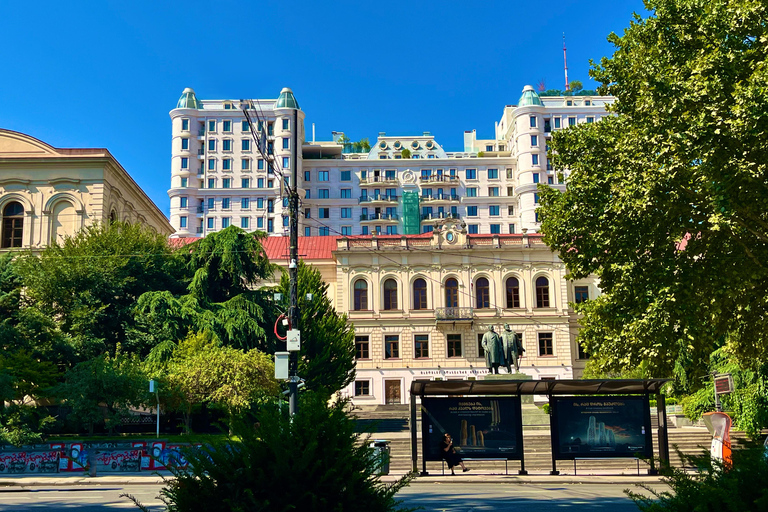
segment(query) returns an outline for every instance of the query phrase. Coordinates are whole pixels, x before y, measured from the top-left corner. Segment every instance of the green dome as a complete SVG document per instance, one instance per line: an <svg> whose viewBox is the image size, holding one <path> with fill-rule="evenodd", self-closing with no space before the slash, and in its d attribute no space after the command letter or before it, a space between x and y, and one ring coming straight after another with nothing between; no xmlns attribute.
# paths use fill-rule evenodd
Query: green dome
<svg viewBox="0 0 768 512"><path fill-rule="evenodd" d="M518 107L537 105L541 106L542 102L532 86L526 85L523 90L522 96L520 98L518 102Z"/></svg>
<svg viewBox="0 0 768 512"><path fill-rule="evenodd" d="M291 89L286 87L282 89L279 97L276 103L274 108L277 109L283 108L300 109L299 105L295 98Z"/></svg>
<svg viewBox="0 0 768 512"><path fill-rule="evenodd" d="M199 109L203 106L197 101L194 90L190 88L185 88L177 104L176 108L180 108Z"/></svg>

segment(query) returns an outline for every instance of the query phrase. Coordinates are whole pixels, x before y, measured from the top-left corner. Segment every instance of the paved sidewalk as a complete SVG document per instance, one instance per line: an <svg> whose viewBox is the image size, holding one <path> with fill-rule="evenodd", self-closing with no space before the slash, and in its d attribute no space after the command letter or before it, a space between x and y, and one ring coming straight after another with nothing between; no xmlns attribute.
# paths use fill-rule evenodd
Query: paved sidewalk
<svg viewBox="0 0 768 512"><path fill-rule="evenodd" d="M487 484L491 483L512 485L517 484L556 484L560 485L573 484L657 484L661 483L661 477L642 475L567 475L531 474L523 476L518 475L478 474L470 472L453 475L432 474L428 476L420 476L411 481L411 485L429 484L482 483ZM11 492L30 487L46 487L102 485L151 485L163 483L163 476L167 478L171 476L170 471L157 474L150 473L116 474L93 477L85 475L36 475L0 478L0 492ZM383 476L382 481L392 483L404 475L400 473Z"/></svg>

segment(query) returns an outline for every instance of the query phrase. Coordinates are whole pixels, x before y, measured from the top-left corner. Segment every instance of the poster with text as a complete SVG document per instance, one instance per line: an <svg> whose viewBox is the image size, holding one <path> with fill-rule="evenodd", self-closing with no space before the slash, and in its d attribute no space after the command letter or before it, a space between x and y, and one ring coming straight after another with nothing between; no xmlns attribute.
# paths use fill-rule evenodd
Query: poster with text
<svg viewBox="0 0 768 512"><path fill-rule="evenodd" d="M553 399L552 422L553 445L556 459L652 456L652 440L649 405L646 397L568 397Z"/></svg>
<svg viewBox="0 0 768 512"><path fill-rule="evenodd" d="M516 397L484 398L422 398L422 436L424 448L425 460L438 460L442 458L441 445L446 432L452 436L454 449L462 457L474 457L505 458L509 460L519 460L522 455L522 430L521 401Z"/></svg>

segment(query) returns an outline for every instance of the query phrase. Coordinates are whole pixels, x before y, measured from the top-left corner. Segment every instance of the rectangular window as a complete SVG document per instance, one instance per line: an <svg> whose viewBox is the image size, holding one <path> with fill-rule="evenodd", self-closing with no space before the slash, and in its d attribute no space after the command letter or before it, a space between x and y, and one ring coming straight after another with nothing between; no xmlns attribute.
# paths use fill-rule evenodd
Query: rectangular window
<svg viewBox="0 0 768 512"><path fill-rule="evenodd" d="M232 140L230 139L224 139L222 142L222 151L231 151L232 149Z"/></svg>
<svg viewBox="0 0 768 512"><path fill-rule="evenodd" d="M500 234L500 224L490 224L490 230L491 234Z"/></svg>
<svg viewBox="0 0 768 512"><path fill-rule="evenodd" d="M287 216L283 216L283 225L284 227L288 227L290 222L290 218Z"/></svg>
<svg viewBox="0 0 768 512"><path fill-rule="evenodd" d="M355 396L370 396L370 381L366 380L355 381Z"/></svg>
<svg viewBox="0 0 768 512"><path fill-rule="evenodd" d="M491 145L486 145L486 151L490 152L493 151L493 146Z"/></svg>
<svg viewBox="0 0 768 512"><path fill-rule="evenodd" d="M308 237L311 236L311 228L309 227L305 227L304 230L304 236Z"/></svg>
<svg viewBox="0 0 768 512"><path fill-rule="evenodd" d="M264 207L264 198L259 197L258 199L257 197L257 208L261 208L260 209Z"/></svg>
<svg viewBox="0 0 768 512"><path fill-rule="evenodd" d="M539 173L533 173L533 183L539 183L540 181L540 177Z"/></svg>
<svg viewBox="0 0 768 512"><path fill-rule="evenodd" d="M507 196L511 196L510 197L514 195L514 188L512 187L507 187Z"/></svg>
<svg viewBox="0 0 768 512"><path fill-rule="evenodd" d="M290 157L283 157L282 160L282 168L285 169L290 169Z"/></svg>
<svg viewBox="0 0 768 512"><path fill-rule="evenodd" d="M569 126L575 126L576 124L576 117L570 117L569 116L568 121Z"/></svg>
<svg viewBox="0 0 768 512"><path fill-rule="evenodd" d="M232 122L229 120L224 120L222 124L223 124L223 132L231 132L232 130Z"/></svg>
<svg viewBox="0 0 768 512"><path fill-rule="evenodd" d="M329 171L318 171L318 181L329 181Z"/></svg>
<svg viewBox="0 0 768 512"><path fill-rule="evenodd" d="M508 214L509 216L513 216L514 214L514 207L512 206L508 206Z"/></svg>
<svg viewBox="0 0 768 512"><path fill-rule="evenodd" d="M182 177L181 180L181 187L184 188L188 187L188 178L184 177Z"/></svg>
<svg viewBox="0 0 768 512"><path fill-rule="evenodd" d="M538 146L538 136L536 135L531 135L531 146L534 147Z"/></svg>
<svg viewBox="0 0 768 512"><path fill-rule="evenodd" d="M330 208L318 208L318 217L322 219L326 219L330 218Z"/></svg>
<svg viewBox="0 0 768 512"><path fill-rule="evenodd" d="M547 333L539 332L538 336L539 356L550 356L554 355L553 344L553 333Z"/></svg>
<svg viewBox="0 0 768 512"><path fill-rule="evenodd" d="M182 119L182 131L189 131L189 119Z"/></svg>
<svg viewBox="0 0 768 512"><path fill-rule="evenodd" d="M318 235L321 236L330 236L330 232L329 227L320 227L318 230Z"/></svg>
<svg viewBox="0 0 768 512"><path fill-rule="evenodd" d="M594 123L594 117L586 117L586 122L589 124Z"/></svg>
<svg viewBox="0 0 768 512"><path fill-rule="evenodd" d="M241 131L244 132L250 132L250 126L247 120L243 120L241 123Z"/></svg>
<svg viewBox="0 0 768 512"><path fill-rule="evenodd" d="M477 187L470 187L466 188L466 193L467 197L477 197Z"/></svg>
<svg viewBox="0 0 768 512"><path fill-rule="evenodd" d="M478 333L477 336L477 344L478 358L484 358L485 354L484 349L482 343L483 333Z"/></svg>
<svg viewBox="0 0 768 512"><path fill-rule="evenodd" d="M250 151L250 140L248 139L242 139L241 144L241 150L244 151Z"/></svg>
<svg viewBox="0 0 768 512"><path fill-rule="evenodd" d="M208 170L213 171L216 169L216 160L212 158L210 159L208 159Z"/></svg>
<svg viewBox="0 0 768 512"><path fill-rule="evenodd" d="M249 198L241 198L241 209L246 210L250 208L250 203Z"/></svg>
<svg viewBox="0 0 768 512"><path fill-rule="evenodd" d="M559 117L555 117L554 119L553 117L554 124L554 128L557 129L561 128L561 118Z"/></svg>
<svg viewBox="0 0 768 512"><path fill-rule="evenodd" d="M498 179L498 169L488 169L487 174L488 172L488 179Z"/></svg>
<svg viewBox="0 0 768 512"><path fill-rule="evenodd" d="M180 197L180 208L187 208L188 206L188 198L186 197Z"/></svg>
<svg viewBox="0 0 768 512"><path fill-rule="evenodd" d="M508 226L509 234L515 234L515 224L509 224Z"/></svg>
<svg viewBox="0 0 768 512"><path fill-rule="evenodd" d="M477 206L467 206L467 216L473 216L471 217L477 216Z"/></svg>
<svg viewBox="0 0 768 512"><path fill-rule="evenodd" d="M214 210L215 208L215 200L212 196L207 199L208 203L208 210Z"/></svg>
<svg viewBox="0 0 768 512"><path fill-rule="evenodd" d="M465 176L467 180L475 180L476 178L476 169L466 169L465 172Z"/></svg>
<svg viewBox="0 0 768 512"><path fill-rule="evenodd" d="M351 181L351 171L346 170L348 171L341 171L340 174L340 181Z"/></svg>
<svg viewBox="0 0 768 512"><path fill-rule="evenodd" d="M290 148L289 143L290 145L290 140L288 137L284 137L283 139L282 137L282 148L284 149L288 149Z"/></svg>
<svg viewBox="0 0 768 512"><path fill-rule="evenodd" d="M257 169L260 170L264 170L264 160L262 159L258 159L257 165Z"/></svg>
<svg viewBox="0 0 768 512"><path fill-rule="evenodd" d="M207 188L211 189L215 188L215 178L209 178L208 181L208 186Z"/></svg>
<svg viewBox="0 0 768 512"><path fill-rule="evenodd" d="M361 234L363 235L367 235L369 234L369 230L368 226L362 226L361 229Z"/></svg>
<svg viewBox="0 0 768 512"><path fill-rule="evenodd" d="M540 203L539 202L539 195L538 193L534 193L534 199L536 204Z"/></svg>
<svg viewBox="0 0 768 512"><path fill-rule="evenodd" d="M311 180L311 172L309 171L304 171L304 182L310 182Z"/></svg>
<svg viewBox="0 0 768 512"><path fill-rule="evenodd" d="M283 118L282 121L282 129L285 130L289 130L289 119L287 118Z"/></svg>
<svg viewBox="0 0 768 512"><path fill-rule="evenodd" d="M305 199L311 199L311 192L308 188L306 191L305 189Z"/></svg>
<svg viewBox="0 0 768 512"><path fill-rule="evenodd" d="M225 217L223 218L222 219L222 228L226 228L230 226L230 219L229 217Z"/></svg>
<svg viewBox="0 0 768 512"><path fill-rule="evenodd" d="M471 224L467 226L468 232L468 234L478 234L478 225L476 224Z"/></svg>
<svg viewBox="0 0 768 512"><path fill-rule="evenodd" d="M207 228L210 229L214 229L214 225L215 219L211 217L210 216L207 220Z"/></svg>
<svg viewBox="0 0 768 512"><path fill-rule="evenodd" d="M462 357L462 345L461 334L447 334L447 357Z"/></svg>
<svg viewBox="0 0 768 512"><path fill-rule="evenodd" d="M344 207L346 208L341 208L341 218L352 218L352 208L348 207Z"/></svg>
<svg viewBox="0 0 768 512"><path fill-rule="evenodd" d="M319 189L318 192L318 199L328 199L329 197L329 189Z"/></svg>
<svg viewBox="0 0 768 512"><path fill-rule="evenodd" d="M188 161L189 161L187 157L182 157L181 160L181 168L184 169L188 169L189 167Z"/></svg>
<svg viewBox="0 0 768 512"><path fill-rule="evenodd" d="M264 221L263 217L258 217L257 220L257 228L263 228L264 224L263 220Z"/></svg>
<svg viewBox="0 0 768 512"><path fill-rule="evenodd" d="M232 159L226 158L222 160L222 166L223 170L231 170L231 167Z"/></svg>
<svg viewBox="0 0 768 512"><path fill-rule="evenodd" d="M499 216L500 214L500 206L498 205L490 205L489 208L489 215L492 216Z"/></svg>
<svg viewBox="0 0 768 512"><path fill-rule="evenodd" d="M537 154L532 154L532 165L539 165L539 155Z"/></svg>
<svg viewBox="0 0 768 512"><path fill-rule="evenodd" d="M534 115L530 116L529 117L530 127L534 129L537 125L537 120L536 116L532 116Z"/></svg>
<svg viewBox="0 0 768 512"><path fill-rule="evenodd" d="M353 191L350 189L340 189L340 197L343 199L351 199L352 195L351 192Z"/></svg>
<svg viewBox="0 0 768 512"><path fill-rule="evenodd" d="M575 286L574 302L577 304L585 302L589 299L588 286Z"/></svg>
<svg viewBox="0 0 768 512"><path fill-rule="evenodd" d="M231 178L225 178L221 181L223 181L222 188L229 189L227 188L231 188Z"/></svg>
<svg viewBox="0 0 768 512"><path fill-rule="evenodd" d="M306 219L310 219L311 217L311 208L305 208L304 211L304 218Z"/></svg>
<svg viewBox="0 0 768 512"><path fill-rule="evenodd" d="M399 335L385 335L384 340L385 355L385 359L396 359L400 358L399 349Z"/></svg>
<svg viewBox="0 0 768 512"><path fill-rule="evenodd" d="M214 120L209 120L208 123L208 132L216 132L216 121Z"/></svg>
<svg viewBox="0 0 768 512"><path fill-rule="evenodd" d="M590 356L587 352L582 345L577 343L578 350L578 354L577 358L580 359L588 359L591 357Z"/></svg>
<svg viewBox="0 0 768 512"><path fill-rule="evenodd" d="M264 178L258 178L257 181L257 188L264 188Z"/></svg>
<svg viewBox="0 0 768 512"><path fill-rule="evenodd" d="M498 197L499 195L499 187L489 187L488 189L488 193L489 197Z"/></svg>
<svg viewBox="0 0 768 512"><path fill-rule="evenodd" d="M189 139L185 138L182 138L181 141L181 149L184 150L188 150L189 148Z"/></svg>
<svg viewBox="0 0 768 512"><path fill-rule="evenodd" d="M187 217L185 216L181 216L180 219L180 227L182 228L186 228L187 226Z"/></svg>
<svg viewBox="0 0 768 512"><path fill-rule="evenodd" d="M222 209L230 209L231 204L230 199L225 197L226 198L222 198L221 202L222 206Z"/></svg>
<svg viewBox="0 0 768 512"><path fill-rule="evenodd" d="M414 335L415 358L429 358L429 335Z"/></svg>
<svg viewBox="0 0 768 512"><path fill-rule="evenodd" d="M216 149L216 140L214 139L212 139L208 141L208 150L211 151L215 151Z"/></svg>
<svg viewBox="0 0 768 512"><path fill-rule="evenodd" d="M274 221L272 218L268 218L270 219L267 219L267 231L270 233L274 232Z"/></svg>
<svg viewBox="0 0 768 512"><path fill-rule="evenodd" d="M342 226L341 229L341 235L346 236L351 236L352 234L352 227L350 226Z"/></svg>
<svg viewBox="0 0 768 512"><path fill-rule="evenodd" d="M390 226L392 225L388 226L387 227L386 233L389 235L396 235L397 233L397 226Z"/></svg>
<svg viewBox="0 0 768 512"><path fill-rule="evenodd" d="M554 177L552 176L548 176L547 179L548 180L547 183L551 185L554 184Z"/></svg>
<svg viewBox="0 0 768 512"><path fill-rule="evenodd" d="M250 168L250 159L246 159L248 158L244 159L241 159L241 170L249 170Z"/></svg>

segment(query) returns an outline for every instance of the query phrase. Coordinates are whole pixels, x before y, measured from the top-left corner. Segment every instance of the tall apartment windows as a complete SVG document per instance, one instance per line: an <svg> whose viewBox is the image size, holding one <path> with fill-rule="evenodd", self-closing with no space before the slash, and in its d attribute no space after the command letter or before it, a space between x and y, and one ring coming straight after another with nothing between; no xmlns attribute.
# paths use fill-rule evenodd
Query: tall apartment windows
<svg viewBox="0 0 768 512"><path fill-rule="evenodd" d="M328 227L323 226L318 228L318 235L321 236L330 236L330 228Z"/></svg>
<svg viewBox="0 0 768 512"><path fill-rule="evenodd" d="M509 234L515 234L515 224L509 224L508 226L508 230Z"/></svg>
<svg viewBox="0 0 768 512"><path fill-rule="evenodd" d="M245 159L241 159L241 170L249 170L250 168L250 159L244 158Z"/></svg>
<svg viewBox="0 0 768 512"><path fill-rule="evenodd" d="M211 189L215 188L215 178L209 178L208 181L208 186L207 188Z"/></svg>
<svg viewBox="0 0 768 512"><path fill-rule="evenodd" d="M282 160L282 168L285 169L289 169L290 167L290 157L283 157Z"/></svg>
<svg viewBox="0 0 768 512"><path fill-rule="evenodd" d="M318 217L321 219L326 219L330 218L330 208L318 208Z"/></svg>
<svg viewBox="0 0 768 512"><path fill-rule="evenodd" d="M232 130L232 121L228 120L224 120L222 124L223 126L223 132L231 132Z"/></svg>
<svg viewBox="0 0 768 512"><path fill-rule="evenodd" d="M462 357L462 345L461 334L447 334L447 357Z"/></svg>
<svg viewBox="0 0 768 512"><path fill-rule="evenodd" d="M224 178L222 181L222 188L229 189L227 188L231 188L231 178Z"/></svg>
<svg viewBox="0 0 768 512"><path fill-rule="evenodd" d="M477 206L467 206L467 216L468 216L472 217L477 216Z"/></svg>
<svg viewBox="0 0 768 512"><path fill-rule="evenodd" d="M186 197L180 197L180 208L187 208L188 206L188 198Z"/></svg>
<svg viewBox="0 0 768 512"><path fill-rule="evenodd" d="M478 234L478 225L476 224L471 224L467 226L468 232L468 234Z"/></svg>
<svg viewBox="0 0 768 512"><path fill-rule="evenodd" d="M488 172L488 179L498 179L498 169L488 169L487 174Z"/></svg>
<svg viewBox="0 0 768 512"><path fill-rule="evenodd" d="M419 278L414 281L413 286L413 309L418 310L427 309L427 285L425 279Z"/></svg>
<svg viewBox="0 0 768 512"><path fill-rule="evenodd" d="M547 183L551 185L552 184L554 184L554 177L552 176L548 176L547 179L548 180Z"/></svg>
<svg viewBox="0 0 768 512"><path fill-rule="evenodd" d="M257 220L257 228L261 229L264 225L264 218L262 217L258 217Z"/></svg>
<svg viewBox="0 0 768 512"><path fill-rule="evenodd" d="M508 206L508 216L513 216L514 214L514 206Z"/></svg>
<svg viewBox="0 0 768 512"><path fill-rule="evenodd" d="M211 151L215 151L216 149L216 140L214 139L210 139L208 142L208 150Z"/></svg>
<svg viewBox="0 0 768 512"><path fill-rule="evenodd" d="M445 283L445 307L450 308L454 308L458 307L458 281L454 278L448 278Z"/></svg>
<svg viewBox="0 0 768 512"><path fill-rule="evenodd" d="M498 205L490 205L489 208L489 215L492 216L499 216L500 214L500 206Z"/></svg>
<svg viewBox="0 0 768 512"><path fill-rule="evenodd" d="M498 197L499 195L499 187L489 187L488 190L488 196L491 197Z"/></svg>
<svg viewBox="0 0 768 512"><path fill-rule="evenodd" d="M477 348L478 358L484 358L485 356L485 351L484 351L482 343L483 333L478 333L477 336Z"/></svg>
<svg viewBox="0 0 768 512"><path fill-rule="evenodd" d="M553 344L553 333L548 333L538 332L538 340L539 356L550 356L554 355Z"/></svg>
<svg viewBox="0 0 768 512"><path fill-rule="evenodd" d="M514 194L514 188L512 187L507 187L507 196L513 196Z"/></svg>
<svg viewBox="0 0 768 512"><path fill-rule="evenodd" d="M383 291L383 310L398 310L398 299L397 301L398 289L397 282L393 279L388 279L384 282Z"/></svg>
<svg viewBox="0 0 768 512"><path fill-rule="evenodd" d="M210 229L214 229L215 224L215 220L213 217L209 217L207 220L207 228Z"/></svg>
<svg viewBox="0 0 768 512"><path fill-rule="evenodd" d="M268 218L267 221L267 231L270 233L274 232L274 221L272 218Z"/></svg>
<svg viewBox="0 0 768 512"><path fill-rule="evenodd" d="M290 223L290 219L288 215L283 215L283 225L284 227L288 227Z"/></svg>
<svg viewBox="0 0 768 512"><path fill-rule="evenodd" d="M352 195L351 192L353 191L350 189L340 189L340 198L345 199L351 199Z"/></svg>
<svg viewBox="0 0 768 512"><path fill-rule="evenodd" d="M493 234L500 234L501 226L500 224L490 224L490 233Z"/></svg>
<svg viewBox="0 0 768 512"><path fill-rule="evenodd" d="M478 191L477 187L467 187L466 189L466 193L467 197L477 197L477 191Z"/></svg>
<svg viewBox="0 0 768 512"><path fill-rule="evenodd" d="M537 120L536 116L532 116L534 115L530 116L529 117L530 127L534 129L537 125Z"/></svg>
<svg viewBox="0 0 768 512"><path fill-rule="evenodd" d="M222 198L221 202L222 206L222 209L230 209L231 205L230 198L225 198L227 197L223 198Z"/></svg>
<svg viewBox="0 0 768 512"><path fill-rule="evenodd" d="M561 128L561 118L559 117L555 117L553 118L554 124L554 128L557 129Z"/></svg>
<svg viewBox="0 0 768 512"><path fill-rule="evenodd" d="M182 131L189 131L189 119L182 119L182 128L181 126Z"/></svg>
<svg viewBox="0 0 768 512"><path fill-rule="evenodd" d="M188 178L184 177L182 177L181 180L181 187L184 188L188 187Z"/></svg>
<svg viewBox="0 0 768 512"><path fill-rule="evenodd" d="M353 307L355 311L368 310L368 286L367 282L363 279L358 279L354 284L354 288Z"/></svg>
<svg viewBox="0 0 768 512"><path fill-rule="evenodd" d="M310 182L311 180L311 171L306 170L305 172L304 170L304 182Z"/></svg>
<svg viewBox="0 0 768 512"><path fill-rule="evenodd" d="M289 119L287 118L283 118L282 121L282 130L289 130Z"/></svg>
<svg viewBox="0 0 768 512"><path fill-rule="evenodd" d="M531 146L534 147L538 146L538 136L536 135L531 135Z"/></svg>
<svg viewBox="0 0 768 512"><path fill-rule="evenodd" d="M243 120L241 123L241 131L244 132L250 132L250 126L248 121L247 120Z"/></svg>
<svg viewBox="0 0 768 512"><path fill-rule="evenodd" d="M569 117L568 120L568 125L571 126L575 126L576 124L576 117Z"/></svg>
<svg viewBox="0 0 768 512"><path fill-rule="evenodd" d="M318 192L318 199L328 199L329 197L329 189L319 189Z"/></svg>
<svg viewBox="0 0 768 512"><path fill-rule="evenodd" d="M477 179L476 174L476 169L466 169L465 171L465 175L467 180L473 180Z"/></svg>
<svg viewBox="0 0 768 512"><path fill-rule="evenodd" d="M285 149L289 149L290 147L290 140L288 137L284 137L283 139L282 137L282 148Z"/></svg>
<svg viewBox="0 0 768 512"><path fill-rule="evenodd" d="M506 308L520 308L520 294L519 283L518 279L514 277L509 277L506 282Z"/></svg>
<svg viewBox="0 0 768 512"><path fill-rule="evenodd" d="M355 345L356 359L370 359L369 342L369 338L366 334L365 336L355 336Z"/></svg>
<svg viewBox="0 0 768 512"><path fill-rule="evenodd" d="M208 170L213 171L216 169L216 160L212 158L210 159L208 159Z"/></svg>
<svg viewBox="0 0 768 512"><path fill-rule="evenodd" d="M486 145L486 151L490 152L493 151L493 145Z"/></svg>
<svg viewBox="0 0 768 512"><path fill-rule="evenodd" d="M216 131L216 121L214 120L209 120L208 123L208 132L212 132L215 133Z"/></svg>
<svg viewBox="0 0 768 512"><path fill-rule="evenodd" d="M414 335L415 358L429 358L429 336L422 334L420 335Z"/></svg>
<svg viewBox="0 0 768 512"><path fill-rule="evenodd" d="M231 151L232 149L232 140L230 139L223 139L222 142L222 151Z"/></svg>
<svg viewBox="0 0 768 512"><path fill-rule="evenodd" d="M245 229L249 228L249 218L247 217L241 217L241 228Z"/></svg>
<svg viewBox="0 0 768 512"><path fill-rule="evenodd" d="M385 359L396 359L400 357L399 350L399 335L385 335L384 339Z"/></svg>
<svg viewBox="0 0 768 512"><path fill-rule="evenodd" d="M540 181L540 177L539 173L533 173L533 183L539 183Z"/></svg>
<svg viewBox="0 0 768 512"><path fill-rule="evenodd" d="M231 170L232 168L232 159L226 158L225 157L222 161L222 169L226 171L227 170Z"/></svg>
<svg viewBox="0 0 768 512"><path fill-rule="evenodd" d="M182 157L181 160L181 169L188 169L189 167L189 163L188 165L189 159L186 157Z"/></svg>
<svg viewBox="0 0 768 512"><path fill-rule="evenodd" d="M351 236L352 234L352 227L350 226L341 226L341 235L344 236Z"/></svg>
<svg viewBox="0 0 768 512"><path fill-rule="evenodd" d="M180 219L180 228L186 228L187 226L187 216L181 216Z"/></svg>
<svg viewBox="0 0 768 512"><path fill-rule="evenodd" d="M311 228L307 226L307 227L304 228L304 236L307 237L311 236Z"/></svg>
<svg viewBox="0 0 768 512"><path fill-rule="evenodd" d="M533 154L531 155L532 159L532 165L539 165L539 155L537 154Z"/></svg>
<svg viewBox="0 0 768 512"><path fill-rule="evenodd" d="M341 208L341 218L352 218L352 208L350 207L344 207L346 208Z"/></svg>
<svg viewBox="0 0 768 512"><path fill-rule="evenodd" d="M307 189L306 191L305 189L305 199L310 199L311 197L311 190Z"/></svg>
<svg viewBox="0 0 768 512"><path fill-rule="evenodd" d="M548 279L542 276L536 279L536 308L545 308L550 307L549 292L549 286Z"/></svg>
<svg viewBox="0 0 768 512"><path fill-rule="evenodd" d="M264 188L264 178L258 178L257 181L257 188L261 189Z"/></svg>
<svg viewBox="0 0 768 512"><path fill-rule="evenodd" d="M241 142L241 150L244 151L250 151L250 142L252 142L248 139L242 139Z"/></svg>
<svg viewBox="0 0 768 512"><path fill-rule="evenodd" d="M210 196L207 200L207 206L209 211L215 209L215 198L211 197Z"/></svg>
<svg viewBox="0 0 768 512"><path fill-rule="evenodd" d="M534 198L535 204L538 204L539 202L539 195L538 193L534 193Z"/></svg>
<svg viewBox="0 0 768 512"><path fill-rule="evenodd" d="M187 138L182 138L181 141L181 149L184 150L188 150L189 148L189 139Z"/></svg>
<svg viewBox="0 0 768 512"><path fill-rule="evenodd" d="M588 286L575 286L574 301L577 304L585 302L589 299Z"/></svg>
<svg viewBox="0 0 768 512"><path fill-rule="evenodd" d="M245 197L243 198L241 198L241 209L244 210L248 210L250 207L250 202L249 198Z"/></svg>
<svg viewBox="0 0 768 512"><path fill-rule="evenodd" d="M230 226L230 219L229 217L225 217L223 218L222 219L222 228L226 228Z"/></svg>
<svg viewBox="0 0 768 512"><path fill-rule="evenodd" d="M346 170L348 171L341 171L340 174L340 181L351 181L351 171Z"/></svg>
<svg viewBox="0 0 768 512"><path fill-rule="evenodd" d="M490 294L489 283L488 279L484 277L479 277L475 283L476 305L476 309L481 309L490 308Z"/></svg>
<svg viewBox="0 0 768 512"><path fill-rule="evenodd" d="M589 124L594 123L594 117L586 117L586 122Z"/></svg>
<svg viewBox="0 0 768 512"><path fill-rule="evenodd" d="M260 170L264 170L264 160L262 159L258 159L257 164L257 169Z"/></svg>
<svg viewBox="0 0 768 512"><path fill-rule="evenodd" d="M329 181L329 171L318 171L318 181Z"/></svg>

